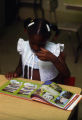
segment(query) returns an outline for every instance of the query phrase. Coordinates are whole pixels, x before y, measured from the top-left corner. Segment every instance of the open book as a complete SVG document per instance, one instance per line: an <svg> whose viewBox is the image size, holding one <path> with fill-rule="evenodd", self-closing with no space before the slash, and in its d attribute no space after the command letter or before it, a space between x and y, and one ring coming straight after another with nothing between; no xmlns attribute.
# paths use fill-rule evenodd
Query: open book
<svg viewBox="0 0 82 120"><path fill-rule="evenodd" d="M53 82L49 81L46 82L42 84L38 83L30 82L25 81L16 79L13 79L11 80L6 83L1 87L0 88L0 94L3 94L17 97L25 99L38 101L43 103L55 106L65 110L72 110L77 104L81 99L82 97L82 95L79 95L66 90L61 87L59 87L61 86Z"/></svg>

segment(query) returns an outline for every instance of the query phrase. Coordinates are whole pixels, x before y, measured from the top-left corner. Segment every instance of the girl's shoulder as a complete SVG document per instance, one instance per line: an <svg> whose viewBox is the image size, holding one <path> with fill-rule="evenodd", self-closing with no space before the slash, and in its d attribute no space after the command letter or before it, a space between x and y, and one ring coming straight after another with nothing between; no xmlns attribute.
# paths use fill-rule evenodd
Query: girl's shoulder
<svg viewBox="0 0 82 120"><path fill-rule="evenodd" d="M52 47L63 46L64 48L64 44L60 43L49 42L49 40L46 45L48 47Z"/></svg>
<svg viewBox="0 0 82 120"><path fill-rule="evenodd" d="M17 50L21 55L25 48L26 49L27 48L28 50L29 46L29 41L27 40L28 41L23 40L25 39L19 38L17 44Z"/></svg>
<svg viewBox="0 0 82 120"><path fill-rule="evenodd" d="M27 40L22 39L24 38L20 38L19 37L18 42L17 44L21 46L25 45L25 44L29 45L29 41Z"/></svg>

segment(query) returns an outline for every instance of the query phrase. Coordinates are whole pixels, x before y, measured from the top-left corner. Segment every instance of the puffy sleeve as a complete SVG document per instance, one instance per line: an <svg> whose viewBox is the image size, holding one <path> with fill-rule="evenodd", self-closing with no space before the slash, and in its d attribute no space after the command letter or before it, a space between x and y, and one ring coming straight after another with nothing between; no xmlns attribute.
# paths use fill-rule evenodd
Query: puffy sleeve
<svg viewBox="0 0 82 120"><path fill-rule="evenodd" d="M19 38L17 45L17 51L18 51L20 55L22 55L24 50L24 40L21 38Z"/></svg>
<svg viewBox="0 0 82 120"><path fill-rule="evenodd" d="M63 52L64 48L64 44L62 44L58 43L58 45L57 43L54 50L53 48L53 54L57 56L57 58L60 54L60 52Z"/></svg>
<svg viewBox="0 0 82 120"><path fill-rule="evenodd" d="M63 52L64 48L64 44L60 44L60 43L57 44L50 42L47 44L47 49L57 57L60 55L60 52Z"/></svg>

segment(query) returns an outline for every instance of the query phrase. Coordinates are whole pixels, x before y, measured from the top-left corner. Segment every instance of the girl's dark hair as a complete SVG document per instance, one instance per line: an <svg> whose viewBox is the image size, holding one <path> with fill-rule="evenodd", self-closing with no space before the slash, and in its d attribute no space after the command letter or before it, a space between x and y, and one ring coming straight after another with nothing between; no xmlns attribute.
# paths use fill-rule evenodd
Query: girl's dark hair
<svg viewBox="0 0 82 120"><path fill-rule="evenodd" d="M28 18L24 20L24 27L30 35L34 34L38 34L41 35L47 39L51 36L51 30L53 30L57 32L58 30L56 25L51 24L46 20L39 18L34 19Z"/></svg>

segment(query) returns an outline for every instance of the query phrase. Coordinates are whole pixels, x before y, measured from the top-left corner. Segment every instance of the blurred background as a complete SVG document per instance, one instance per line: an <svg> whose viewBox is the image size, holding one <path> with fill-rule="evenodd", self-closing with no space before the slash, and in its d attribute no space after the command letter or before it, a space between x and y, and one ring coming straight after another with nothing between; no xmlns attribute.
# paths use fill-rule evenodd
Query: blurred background
<svg viewBox="0 0 82 120"><path fill-rule="evenodd" d="M82 0L0 0L0 74L4 74L8 72L14 71L18 63L19 57L18 53L17 52L17 42L19 38L23 38L27 41L28 37L26 33L24 32L23 23L24 19L28 17L32 17L33 18L38 17L47 19L50 22L57 25L59 30L60 30L60 33L56 39L56 42L53 38L53 37L55 34L56 33L52 33L52 36L50 40L51 41L59 43L63 43L65 44L65 48L66 62L71 72L71 76L74 76L75 78L75 86L80 87L81 89L82 85ZM82 114L81 116L82 106L82 102L80 102L79 111L79 120L82 120Z"/></svg>

